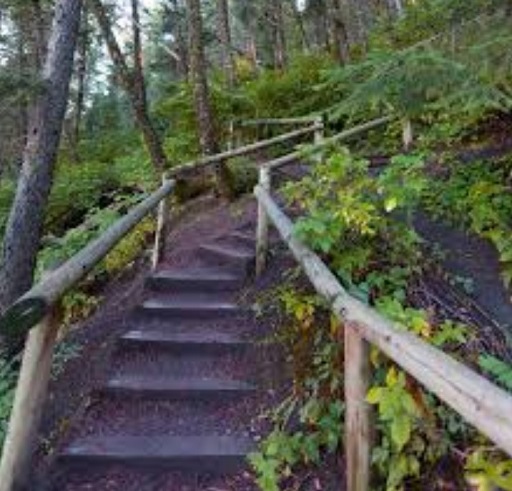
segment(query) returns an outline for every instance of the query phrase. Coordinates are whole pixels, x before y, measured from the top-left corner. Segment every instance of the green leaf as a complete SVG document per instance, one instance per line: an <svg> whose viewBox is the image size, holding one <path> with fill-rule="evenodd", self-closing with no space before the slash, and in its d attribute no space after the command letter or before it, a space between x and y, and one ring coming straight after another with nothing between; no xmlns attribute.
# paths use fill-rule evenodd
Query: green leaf
<svg viewBox="0 0 512 491"><path fill-rule="evenodd" d="M392 440L397 447L400 452L410 439L411 433L411 420L408 415L404 414L394 418L391 424L391 436Z"/></svg>
<svg viewBox="0 0 512 491"><path fill-rule="evenodd" d="M396 197L391 197L387 199L386 198L384 205L386 212L390 213L397 208L398 204L398 201Z"/></svg>

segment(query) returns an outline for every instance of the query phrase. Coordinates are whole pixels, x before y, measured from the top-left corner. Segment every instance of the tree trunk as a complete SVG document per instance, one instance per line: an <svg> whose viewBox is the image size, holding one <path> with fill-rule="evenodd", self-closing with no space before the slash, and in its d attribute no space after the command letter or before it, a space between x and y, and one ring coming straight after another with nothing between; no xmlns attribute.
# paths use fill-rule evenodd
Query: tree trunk
<svg viewBox="0 0 512 491"><path fill-rule="evenodd" d="M228 0L217 0L217 21L218 35L221 45L221 62L225 72L230 87L235 86L235 69L231 44L231 35Z"/></svg>
<svg viewBox="0 0 512 491"><path fill-rule="evenodd" d="M311 49L311 44L308 37L308 33L307 33L302 12L299 10L298 5L294 0L292 0L290 7L294 16L300 34L302 47L305 53L309 53Z"/></svg>
<svg viewBox="0 0 512 491"><path fill-rule="evenodd" d="M141 59L137 59L141 55L135 55L134 70L130 70L113 32L109 18L104 6L100 0L88 0L97 19L111 57L117 72L119 82L125 91L129 99L137 126L141 132L152 162L156 170L161 173L166 166L166 157L158 134L153 126L148 113L147 102ZM133 33L134 39L134 51L140 53L140 31L138 17L138 2L132 0L132 17L134 29Z"/></svg>
<svg viewBox="0 0 512 491"><path fill-rule="evenodd" d="M390 11L394 17L400 17L403 15L404 11L403 4L402 0L388 0L388 7Z"/></svg>
<svg viewBox="0 0 512 491"><path fill-rule="evenodd" d="M78 149L80 143L82 119L84 108L86 88L86 84L88 57L88 51L90 35L87 4L84 3L82 15L82 26L79 38L77 51L76 70L77 90L75 104L76 105L73 123L71 143L72 147L71 154L76 163L80 161L80 157Z"/></svg>
<svg viewBox="0 0 512 491"><path fill-rule="evenodd" d="M345 26L344 19L337 0L328 0L327 10L328 8L328 17L330 21L330 29L332 41L332 49L334 57L339 63L343 65L349 61L349 48L347 36L347 31Z"/></svg>
<svg viewBox="0 0 512 491"><path fill-rule="evenodd" d="M173 10L174 14L176 17L176 30L175 34L178 53L179 57L178 68L179 73L186 81L189 77L189 58L187 42L186 10L181 2L177 0L172 0Z"/></svg>
<svg viewBox="0 0 512 491"><path fill-rule="evenodd" d="M215 126L214 116L211 105L207 75L207 69L202 36L203 32L203 25L200 4L200 0L187 0L187 5L189 33L190 73L193 86L197 121L201 150L204 155L212 155L219 152L219 148ZM221 195L227 198L231 198L233 193L232 177L225 162L219 161L216 168L217 186Z"/></svg>
<svg viewBox="0 0 512 491"><path fill-rule="evenodd" d="M73 57L79 31L82 0L59 0L55 7L54 22L41 78L46 88L38 97L30 113L28 137L15 198L6 228L0 261L0 311L4 311L10 304L31 287L44 224L45 211L51 187L56 159L65 115L73 66Z"/></svg>
<svg viewBox="0 0 512 491"><path fill-rule="evenodd" d="M187 0L189 35L189 48L190 60L191 80L193 84L198 127L201 150L204 155L211 155L218 152L218 147L213 114L210 101L209 89L207 77L207 68L203 42L203 25L200 7L200 0Z"/></svg>
<svg viewBox="0 0 512 491"><path fill-rule="evenodd" d="M284 70L287 63L286 40L286 35L284 21L284 17L282 0L271 0L268 5L269 19L270 21L274 46L274 67L279 70Z"/></svg>

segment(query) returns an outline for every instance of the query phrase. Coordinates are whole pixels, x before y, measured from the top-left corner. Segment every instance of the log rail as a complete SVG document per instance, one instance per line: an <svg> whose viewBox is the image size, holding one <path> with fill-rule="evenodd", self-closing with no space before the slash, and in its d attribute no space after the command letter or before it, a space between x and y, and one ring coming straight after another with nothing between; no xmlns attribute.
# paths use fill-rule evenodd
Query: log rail
<svg viewBox="0 0 512 491"><path fill-rule="evenodd" d="M430 345L414 334L402 331L372 308L351 296L342 286L320 257L298 240L294 234L294 225L272 197L271 192L271 171L291 161L283 157L260 167L260 183L255 189L258 205L257 248L257 275L264 270L268 247L268 232L270 223L275 227L316 290L328 303L332 312L344 326L345 346L345 442L347 491L369 491L370 485L371 437L373 431L370 405L365 401L371 379L369 349L370 345L376 346L388 357L508 454L512 457L512 396L483 377L438 349Z"/></svg>

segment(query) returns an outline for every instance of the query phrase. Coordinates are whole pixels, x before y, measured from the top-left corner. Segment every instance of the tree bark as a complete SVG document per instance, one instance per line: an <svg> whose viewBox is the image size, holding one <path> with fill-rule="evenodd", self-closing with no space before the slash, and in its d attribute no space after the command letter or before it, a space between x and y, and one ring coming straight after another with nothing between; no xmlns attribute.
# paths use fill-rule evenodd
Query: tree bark
<svg viewBox="0 0 512 491"><path fill-rule="evenodd" d="M332 41L332 49L334 58L342 65L349 61L349 48L346 28L343 16L339 4L336 0L328 0L327 11L328 9L328 17L330 21L330 29Z"/></svg>
<svg viewBox="0 0 512 491"><path fill-rule="evenodd" d="M232 51L231 32L229 14L229 7L228 0L217 0L217 22L218 36L221 46L221 60L228 83L231 87L235 85L236 81L234 61Z"/></svg>
<svg viewBox="0 0 512 491"><path fill-rule="evenodd" d="M82 119L84 109L86 89L86 83L88 63L88 53L90 37L89 19L88 14L87 4L83 4L81 31L79 37L77 50L76 71L77 90L75 102L75 111L72 126L71 146L72 144L71 154L76 163L80 162L80 157L78 149L80 143Z"/></svg>
<svg viewBox="0 0 512 491"><path fill-rule="evenodd" d="M138 4L137 0L132 0L132 12L134 44L134 51L136 52L133 71L129 67L113 32L107 12L101 0L88 0L97 19L118 76L118 81L128 96L137 125L142 134L147 149L150 155L153 165L160 174L166 166L167 160L158 134L149 116L142 64L140 52L141 48L138 14Z"/></svg>
<svg viewBox="0 0 512 491"><path fill-rule="evenodd" d="M186 81L189 77L189 57L187 43L187 34L185 18L186 16L186 10L181 1L175 0L171 0L172 9L167 6L168 11L168 15L175 17L174 22L174 32L172 33L175 38L176 46L179 59L177 63L178 74Z"/></svg>
<svg viewBox="0 0 512 491"><path fill-rule="evenodd" d="M302 12L300 11L296 2L292 0L290 6L296 22L300 34L302 47L305 53L309 53L311 49L311 44L309 40L308 33L307 33Z"/></svg>
<svg viewBox="0 0 512 491"><path fill-rule="evenodd" d="M207 77L207 68L203 42L203 25L200 6L200 0L187 0L187 5L189 32L189 46L191 78L193 85L200 144L203 155L211 155L218 152L218 148L213 113L210 100L209 87Z"/></svg>
<svg viewBox="0 0 512 491"><path fill-rule="evenodd" d="M65 115L73 66L73 58L79 31L82 0L60 0L56 3L52 32L42 73L42 81L46 89L40 93L30 112L28 136L15 198L9 217L5 233L0 260L0 311L4 311L15 300L31 287L43 229L45 213L51 187L56 159Z"/></svg>
<svg viewBox="0 0 512 491"><path fill-rule="evenodd" d="M287 62L286 31L285 31L283 7L282 0L271 0L268 4L268 15L271 26L272 35L274 46L274 67L279 70L284 70L286 66Z"/></svg>
<svg viewBox="0 0 512 491"><path fill-rule="evenodd" d="M214 116L211 104L207 73L207 68L203 42L203 25L201 11L200 0L187 0L187 6L189 34L190 74L193 86L200 145L203 155L212 155L219 152ZM218 161L216 167L216 174L218 190L221 195L229 199L233 197L233 185L231 173L224 161Z"/></svg>

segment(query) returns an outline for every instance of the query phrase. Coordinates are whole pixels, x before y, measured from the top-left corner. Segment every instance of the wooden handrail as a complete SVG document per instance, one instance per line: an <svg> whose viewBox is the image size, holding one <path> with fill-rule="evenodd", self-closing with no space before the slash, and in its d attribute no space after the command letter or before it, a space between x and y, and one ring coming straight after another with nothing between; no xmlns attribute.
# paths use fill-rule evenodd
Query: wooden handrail
<svg viewBox="0 0 512 491"><path fill-rule="evenodd" d="M389 123L398 117L393 115L388 115L360 125L355 126L347 130L341 132L333 136L325 138L311 146L309 148L315 149L325 147L348 139ZM303 157L305 153L304 150L300 149L284 156L268 161L263 165L270 169L274 169L291 163Z"/></svg>
<svg viewBox="0 0 512 491"><path fill-rule="evenodd" d="M158 261L164 246L168 206L166 200L173 190L175 182L164 177L162 186L113 225L103 234L60 267L51 273L45 274L40 282L13 304L0 321L0 331L5 334L23 334L28 331L12 410L0 462L0 491L13 491L24 488L29 474L30 463L37 438L37 432L50 378L54 350L60 328L60 300L65 293L82 279L131 231L151 212L159 205L157 228L152 263L153 268Z"/></svg>
<svg viewBox="0 0 512 491"><path fill-rule="evenodd" d="M285 118L278 119L274 118L253 119L247 120L235 121L234 123L240 127L245 127L265 125L285 126L290 125L308 124L312 124L316 122L320 117L311 116L309 117Z"/></svg>
<svg viewBox="0 0 512 491"><path fill-rule="evenodd" d="M329 269L318 256L295 237L293 224L270 195L268 181L256 187L255 192L259 205L276 228L317 291L328 303L332 311L345 326L346 343L350 343L351 349L345 360L347 372L351 377L346 386L346 442L348 491L366 491L369 485L370 445L369 437L371 420L368 406L365 400L366 389L369 383L368 362L368 351L364 344L369 342L378 348L413 377L503 450L512 456L512 396L480 375L413 334L399 330L393 323L380 315L375 310L349 295Z"/></svg>
<svg viewBox="0 0 512 491"><path fill-rule="evenodd" d="M0 332L5 335L22 334L26 332L43 319L51 308L65 293L82 279L133 229L172 192L175 182L171 180L165 180L162 186L113 225L98 238L92 242L60 267L46 276L19 299L6 311L0 320Z"/></svg>
<svg viewBox="0 0 512 491"><path fill-rule="evenodd" d="M210 156L194 161L178 166L170 170L169 175L172 177L179 177L183 174L189 172L233 158L250 154L270 147L282 143L310 134L312 134L323 128L323 124L313 124L313 125L265 140L259 141L255 143L244 146Z"/></svg>

